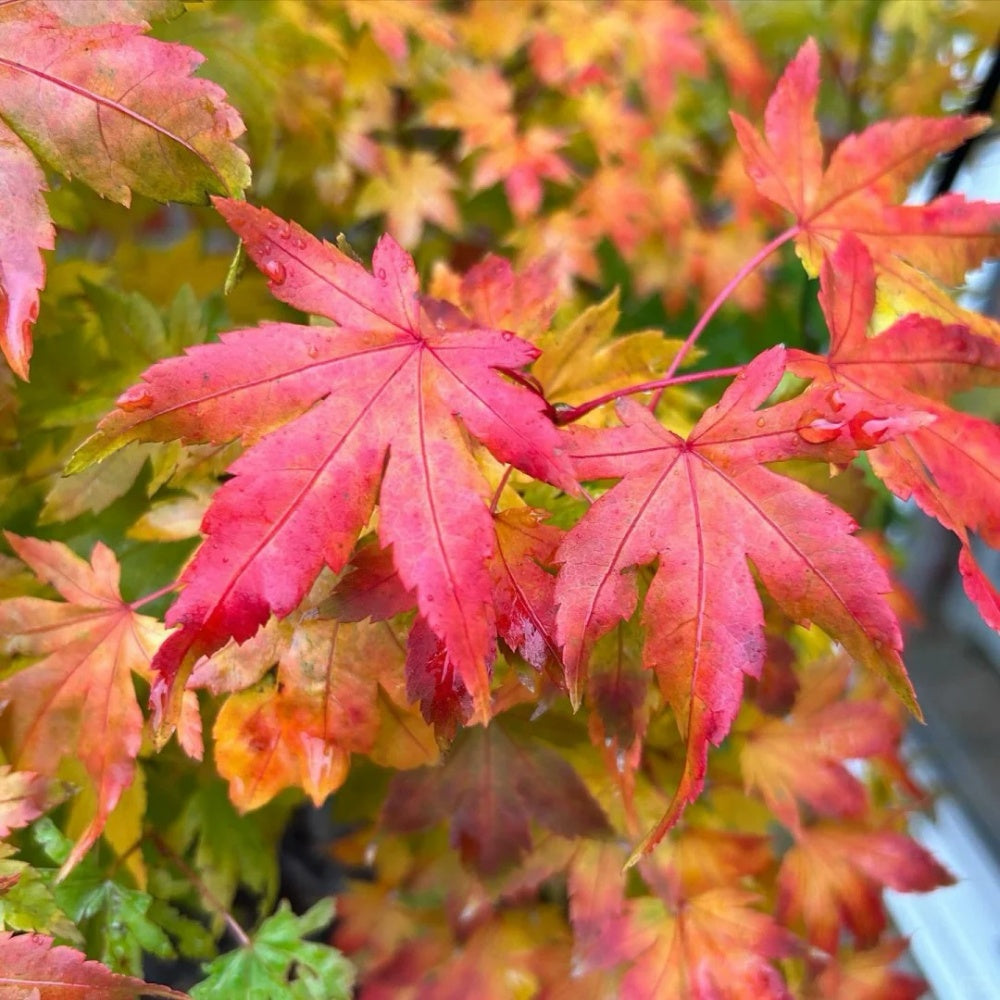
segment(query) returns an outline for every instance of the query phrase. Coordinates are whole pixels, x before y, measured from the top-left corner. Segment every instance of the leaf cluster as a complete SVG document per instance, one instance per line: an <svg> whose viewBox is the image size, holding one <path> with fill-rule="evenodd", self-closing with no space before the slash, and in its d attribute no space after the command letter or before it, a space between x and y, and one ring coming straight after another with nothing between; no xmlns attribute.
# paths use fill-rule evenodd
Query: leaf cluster
<svg viewBox="0 0 1000 1000"><path fill-rule="evenodd" d="M973 57L991 43L988 3L742 4L631 0L336 1L23 0L0 9L0 184L10 208L0 224L0 344L12 370L0 382L2 462L0 597L0 996L196 997L538 997L911 998L923 987L895 965L905 946L888 931L882 890L929 891L952 878L906 831L906 813L927 804L900 754L906 719L921 712L904 666L904 626L913 614L883 528L910 499L959 537L961 579L988 624L1000 628L999 596L974 558L973 539L997 546L998 427L959 402L1000 379L1000 327L954 301L965 271L1000 250L1000 206L951 194L915 206L906 194L933 158L990 127L986 117L939 116L967 96ZM343 875L292 911L278 846L303 808L328 817L339 837L319 848ZM151 959L202 964L169 988L144 981Z"/></svg>

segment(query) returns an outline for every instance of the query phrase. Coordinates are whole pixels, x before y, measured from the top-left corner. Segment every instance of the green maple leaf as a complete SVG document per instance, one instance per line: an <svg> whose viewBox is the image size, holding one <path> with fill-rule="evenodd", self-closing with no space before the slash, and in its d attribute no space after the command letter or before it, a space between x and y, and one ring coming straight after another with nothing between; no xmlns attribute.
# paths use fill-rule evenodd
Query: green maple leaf
<svg viewBox="0 0 1000 1000"><path fill-rule="evenodd" d="M251 1000L345 1000L352 995L354 971L347 959L336 949L328 945L302 940L305 936L324 928L333 919L334 907L331 899L321 901L300 917L295 916L286 902L281 903L277 912L265 920L251 940L242 947L219 957L205 967L209 977L190 991L194 1000L228 1000L235 995Z"/></svg>

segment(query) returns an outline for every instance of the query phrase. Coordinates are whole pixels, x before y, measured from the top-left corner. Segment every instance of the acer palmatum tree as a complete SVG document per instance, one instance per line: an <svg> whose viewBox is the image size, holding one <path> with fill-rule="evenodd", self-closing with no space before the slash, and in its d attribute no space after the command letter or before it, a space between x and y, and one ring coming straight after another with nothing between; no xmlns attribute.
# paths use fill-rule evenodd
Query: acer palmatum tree
<svg viewBox="0 0 1000 1000"><path fill-rule="evenodd" d="M922 984L893 966L905 945L888 933L881 890L929 891L951 876L906 834L906 811L925 803L899 755L903 725L921 710L906 673L902 623L913 614L882 534L891 494L915 503L959 536L965 590L994 627L998 596L972 555L972 536L997 546L997 425L954 397L1000 378L1000 329L956 304L949 288L999 244L1000 207L951 195L908 206L907 189L934 156L987 129L988 118L890 117L848 136L829 123L938 101L939 24L901 41L872 19L866 36L833 14L774 81L782 41L751 31L742 8L655 3L340 3L309 7L219 4L148 31L144 21L182 13L171 0L92 3L28 0L0 8L0 104L11 209L0 228L5 352L16 376L28 377L32 327L40 334L29 383L5 382L8 557L0 619L9 664L0 680L0 995L180 995L141 981L144 954L207 961L192 996L348 996L360 996L918 997ZM301 800L329 809L347 833L333 848L349 882L336 887L339 919L328 945L303 940L331 924L328 899L297 916L277 902L277 839ZM69 254L42 266L55 221L116 249L105 261ZM198 231L225 225L261 276L236 280ZM46 169L127 205L132 194L213 203L186 214L138 200L127 216ZM199 59L182 41L204 51L220 86L189 75ZM260 179L248 194L242 120ZM822 55L836 80L819 114Z"/></svg>

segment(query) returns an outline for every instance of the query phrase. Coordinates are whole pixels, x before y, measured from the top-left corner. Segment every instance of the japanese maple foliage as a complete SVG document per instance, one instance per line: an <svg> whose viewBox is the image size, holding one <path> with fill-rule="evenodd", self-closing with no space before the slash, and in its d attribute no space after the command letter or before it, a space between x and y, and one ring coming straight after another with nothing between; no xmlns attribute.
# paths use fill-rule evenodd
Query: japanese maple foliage
<svg viewBox="0 0 1000 1000"><path fill-rule="evenodd" d="M243 131L242 121L216 85L190 76L202 59L195 51L145 37L145 19L178 12L178 5L157 0L103 5L27 0L0 8L0 155L4 201L14 207L0 225L0 344L14 372L26 379L32 347L32 327L39 311L38 292L45 280L41 250L53 247L54 232L43 194L47 186L40 161L68 177L77 177L103 196L127 206L134 192L165 200L200 201L210 192L236 194L250 182L246 156L232 141Z"/></svg>
<svg viewBox="0 0 1000 1000"><path fill-rule="evenodd" d="M915 998L920 982L892 968L904 945L888 935L882 890L928 891L953 879L905 830L906 810L926 803L900 756L906 720L922 715L904 664L907 608L884 536L889 493L914 502L959 537L965 588L989 624L1000 628L1000 598L972 554L974 538L998 547L998 432L986 406L954 397L1000 380L998 325L958 307L949 291L980 258L1000 252L1000 207L951 193L921 206L903 202L928 161L988 128L986 117L929 117L935 99L914 100L914 116L858 126L897 43L836 18L772 77L789 51L735 4L579 0L190 5L164 0L0 1L0 336L13 372L27 379L33 324L41 331L30 384L0 379L6 545L0 572L0 997L185 995L141 981L144 954L207 962L191 996L460 997ZM295 914L278 898L277 846L302 801L340 833L282 873L285 892L310 870ZM110 260L42 259L54 243L53 219L117 250ZM824 57L835 57L844 106L819 114ZM136 195L211 205L200 210L103 207ZM331 945L303 939L331 926L330 854L340 894ZM224 236L241 247L231 267L215 250Z"/></svg>

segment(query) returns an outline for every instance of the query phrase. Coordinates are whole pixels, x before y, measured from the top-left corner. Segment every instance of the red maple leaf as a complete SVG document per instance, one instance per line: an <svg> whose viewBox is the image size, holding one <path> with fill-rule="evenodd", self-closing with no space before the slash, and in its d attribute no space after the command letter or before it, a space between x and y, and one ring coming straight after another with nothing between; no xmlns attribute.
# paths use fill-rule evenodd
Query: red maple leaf
<svg viewBox="0 0 1000 1000"><path fill-rule="evenodd" d="M86 955L73 948L54 944L53 938L40 934L14 934L0 931L0 953L5 958L0 973L0 996L14 998L38 997L47 1000L74 1000L81 997L100 997L104 1000L135 1000L147 996L187 1000L187 994L163 986L147 983L134 977L118 974L96 961L87 960Z"/></svg>
<svg viewBox="0 0 1000 1000"><path fill-rule="evenodd" d="M818 274L824 256L831 253L846 231L858 234L877 263L881 301L898 315L915 311L975 324L978 329L997 335L996 322L961 309L938 282L954 287L984 258L1000 253L1000 205L984 202L967 202L961 194L946 194L925 205L900 205L913 181L935 154L954 148L990 125L986 116L939 118L908 117L875 124L838 144L824 170L822 141L815 115L819 78L819 51L811 38L788 66L766 107L764 137L742 115L730 112L748 171L761 193L793 214L798 224L797 249L809 273Z"/></svg>
<svg viewBox="0 0 1000 1000"><path fill-rule="evenodd" d="M0 345L15 373L26 379L32 347L31 334L45 272L40 250L53 248L54 230L42 193L47 189L39 160L68 177L80 179L103 196L128 206L133 190L161 200L203 201L208 193L238 194L250 182L246 155L232 141L245 130L237 112L225 103L223 90L211 82L190 77L203 58L190 48L145 37L145 18L166 12L163 2L105 5L29 3L4 4L0 17L0 193L5 209L0 222Z"/></svg>
<svg viewBox="0 0 1000 1000"><path fill-rule="evenodd" d="M901 638L896 618L883 596L890 590L889 579L871 552L851 535L857 525L824 497L760 465L798 455L833 458L854 453L859 440L907 427L906 413L889 405L890 419L877 418L848 393L838 414L831 410L823 393L810 391L779 405L760 409L783 375L785 350L776 346L754 360L684 440L660 425L647 410L632 402L618 407L626 426L604 430L573 429L572 451L581 479L619 477L622 481L599 499L568 535L557 555L563 565L557 587L557 625L571 697L579 701L583 669L594 640L633 613L637 602L635 567L658 563L645 599L643 619L647 634L642 661L656 674L688 745L684 771L669 811L642 846L649 851L703 786L708 742L719 743L729 730L741 700L744 675L759 676L765 653L763 615L754 575L794 621L817 623L861 662L886 678L915 712L914 696L900 659Z"/></svg>
<svg viewBox="0 0 1000 1000"><path fill-rule="evenodd" d="M517 506L492 515L495 545L489 568L496 635L538 671L559 662L555 638L555 577L544 568L551 565L563 532L543 523L545 512ZM450 740L458 726L469 720L471 705L469 693L442 640L436 636L424 618L418 617L409 633L406 666L410 699L420 704L425 718ZM358 621L367 617L377 622L417 607L415 595L404 587L389 551L370 544L359 549L348 573L325 604L326 612L343 621Z"/></svg>
<svg viewBox="0 0 1000 1000"><path fill-rule="evenodd" d="M819 298L830 332L830 350L825 359L797 350L789 352L789 370L838 391L864 394L876 408L889 399L934 414L934 423L901 435L874 448L869 456L873 470L898 497L913 498L922 509L957 534L962 543L959 565L967 592L989 624L1000 629L1000 597L975 561L970 546L970 532L976 532L993 547L1000 547L1000 508L994 500L1000 492L1000 430L994 422L957 411L947 404L953 393L979 385L1000 384L1000 344L961 325L947 325L928 317L910 314L873 338L866 335L875 302L875 274L871 258L860 240L848 235L823 265Z"/></svg>
<svg viewBox="0 0 1000 1000"><path fill-rule="evenodd" d="M571 466L540 396L500 373L523 369L539 352L511 332L481 327L449 304L420 297L413 260L387 235L378 242L372 272L300 228L245 203L218 199L217 206L268 278L275 297L335 321L335 328L279 323L223 334L221 343L194 348L186 356L157 363L124 395L70 464L77 469L133 440L225 441L239 436L252 447L229 468L234 477L218 489L202 524L207 539L182 575L183 591L167 615L167 625L181 625L156 655L152 701L161 737L170 733L179 694L193 661L232 638L244 642L272 613L283 617L297 606L325 563L337 572L344 566L378 499L380 543L390 547L403 586L415 592L420 613L445 646L482 719L490 717L488 668L496 630L489 562L494 552L489 489L467 441L477 438L498 458L538 478L575 490Z"/></svg>
<svg viewBox="0 0 1000 1000"><path fill-rule="evenodd" d="M503 714L489 728L471 727L460 734L444 764L394 776L383 810L383 826L393 832L414 832L449 819L452 842L466 863L485 876L497 875L504 867L523 858L532 846L532 821L565 837L600 837L610 831L606 817L573 767L560 755L537 740L517 739Z"/></svg>

